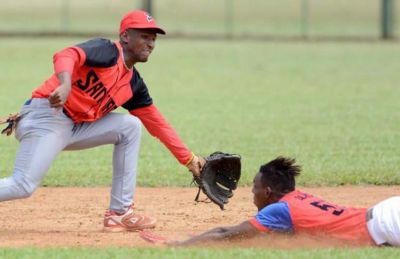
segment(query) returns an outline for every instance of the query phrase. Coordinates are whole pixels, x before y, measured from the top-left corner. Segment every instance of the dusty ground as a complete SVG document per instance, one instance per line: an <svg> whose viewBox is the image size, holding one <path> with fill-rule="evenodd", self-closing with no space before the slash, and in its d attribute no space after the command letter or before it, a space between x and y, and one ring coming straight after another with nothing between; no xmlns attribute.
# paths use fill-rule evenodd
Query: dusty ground
<svg viewBox="0 0 400 259"><path fill-rule="evenodd" d="M102 223L103 215L109 199L110 188L40 188L31 198L27 199L0 203L0 247L92 247L144 247L153 245L141 239L136 232L126 233L102 233ZM251 188L242 188L236 191L234 197L223 212L213 204L200 203L196 204L193 200L196 193L196 188L138 188L136 194L136 205L139 212L157 218L159 225L152 231L158 235L165 236L172 240L182 239L191 234L198 233L222 224L226 225L237 224L255 215L256 210L252 202ZM348 206L368 207L384 199L394 195L400 195L400 186L390 187L372 187L299 188L335 203ZM324 247L342 245L328 240L322 241L316 238L308 237L280 237L266 237L245 241L223 244L221 246L246 246L289 248L304 247Z"/></svg>

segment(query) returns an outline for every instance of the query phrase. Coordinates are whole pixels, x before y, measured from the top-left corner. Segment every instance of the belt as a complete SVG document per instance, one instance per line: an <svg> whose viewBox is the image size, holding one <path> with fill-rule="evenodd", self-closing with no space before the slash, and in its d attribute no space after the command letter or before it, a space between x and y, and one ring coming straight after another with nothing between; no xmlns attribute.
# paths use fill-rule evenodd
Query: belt
<svg viewBox="0 0 400 259"><path fill-rule="evenodd" d="M373 220L373 207L372 207L368 209L366 213L366 220L367 222L371 220L372 218Z"/></svg>
<svg viewBox="0 0 400 259"><path fill-rule="evenodd" d="M62 110L62 111L68 118L72 119L72 118L68 112L64 107ZM30 105L32 101L32 99L28 99L24 104L25 105Z"/></svg>
<svg viewBox="0 0 400 259"><path fill-rule="evenodd" d="M64 107L62 110L62 111L68 118L72 119L68 112Z"/></svg>
<svg viewBox="0 0 400 259"><path fill-rule="evenodd" d="M28 99L24 104L25 105L30 105L32 101L32 99Z"/></svg>

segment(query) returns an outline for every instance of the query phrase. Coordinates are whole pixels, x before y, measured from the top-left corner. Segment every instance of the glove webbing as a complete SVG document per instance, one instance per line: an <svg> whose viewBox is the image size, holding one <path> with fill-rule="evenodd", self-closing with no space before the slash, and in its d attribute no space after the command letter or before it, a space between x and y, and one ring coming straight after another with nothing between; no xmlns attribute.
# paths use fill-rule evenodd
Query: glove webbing
<svg viewBox="0 0 400 259"><path fill-rule="evenodd" d="M194 200L194 201L199 202L209 203L212 201L207 197L203 200L199 200L199 198L201 191L201 186L199 186L196 182L194 178L191 184L194 184L198 185L198 192Z"/></svg>

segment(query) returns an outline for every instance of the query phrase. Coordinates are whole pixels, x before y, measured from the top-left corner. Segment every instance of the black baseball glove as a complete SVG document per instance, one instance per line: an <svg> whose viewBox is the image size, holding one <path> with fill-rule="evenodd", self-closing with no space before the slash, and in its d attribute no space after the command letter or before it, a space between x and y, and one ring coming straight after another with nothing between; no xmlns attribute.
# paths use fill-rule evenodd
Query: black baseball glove
<svg viewBox="0 0 400 259"><path fill-rule="evenodd" d="M206 162L199 177L194 177L194 182L200 187L197 195L195 201L199 202L200 191L203 191L210 200L218 205L223 211L224 206L233 195L232 191L236 189L241 175L241 157L238 155L220 152L215 152L205 158Z"/></svg>

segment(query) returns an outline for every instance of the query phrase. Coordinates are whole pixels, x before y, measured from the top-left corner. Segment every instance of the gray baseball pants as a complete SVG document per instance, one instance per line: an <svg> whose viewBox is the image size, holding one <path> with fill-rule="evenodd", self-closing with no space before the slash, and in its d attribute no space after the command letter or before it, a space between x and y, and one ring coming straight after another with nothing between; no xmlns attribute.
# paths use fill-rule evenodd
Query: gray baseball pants
<svg viewBox="0 0 400 259"><path fill-rule="evenodd" d="M62 150L78 150L90 148L106 144L114 144L113 159L113 175L110 204L110 209L122 213L131 205L135 190L137 165L141 133L141 123L139 119L129 114L110 113L96 121L76 124L60 110L50 108L48 100L43 98L35 98L23 106L21 113L23 117L18 123L15 134L20 143L15 162L13 174L7 178L0 179L0 201L4 201L29 197L37 189L53 161Z"/></svg>

